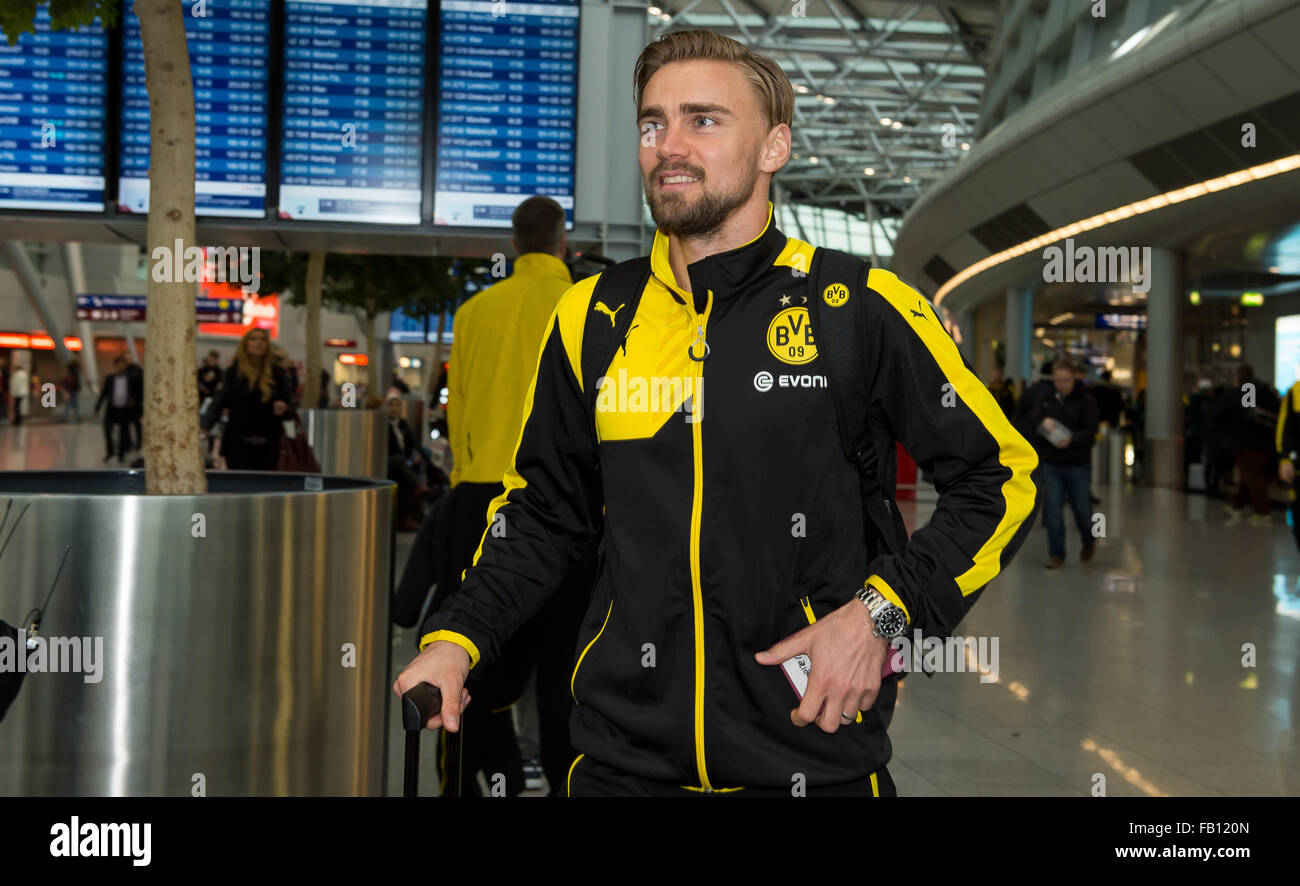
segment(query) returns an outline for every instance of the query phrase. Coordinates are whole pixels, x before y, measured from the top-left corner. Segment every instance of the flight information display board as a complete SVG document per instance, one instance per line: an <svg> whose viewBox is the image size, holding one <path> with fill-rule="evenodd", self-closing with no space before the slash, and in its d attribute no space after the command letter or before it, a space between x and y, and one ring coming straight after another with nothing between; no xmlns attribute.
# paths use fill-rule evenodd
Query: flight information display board
<svg viewBox="0 0 1300 886"><path fill-rule="evenodd" d="M196 211L199 215L263 218L266 211L267 59L269 50L270 0L182 0L195 96L196 155ZM124 17L121 152L118 205L122 212L147 213L149 202L150 115L139 21L133 10Z"/></svg>
<svg viewBox="0 0 1300 886"><path fill-rule="evenodd" d="M100 23L73 31L51 31L48 5L42 4L35 9L35 33L22 34L14 47L0 39L0 209L40 209L102 212L105 208L105 139L108 39Z"/></svg>
<svg viewBox="0 0 1300 886"><path fill-rule="evenodd" d="M436 185L434 210L435 224L508 228L514 208L526 197L539 193L551 196L565 208L568 225L572 228L579 12L578 0L543 0L521 3L486 0L444 0L441 6L440 39L440 84L437 126Z"/></svg>
<svg viewBox="0 0 1300 886"><path fill-rule="evenodd" d="M286 0L283 142L279 212L280 218L416 225L421 221L426 0Z"/></svg>

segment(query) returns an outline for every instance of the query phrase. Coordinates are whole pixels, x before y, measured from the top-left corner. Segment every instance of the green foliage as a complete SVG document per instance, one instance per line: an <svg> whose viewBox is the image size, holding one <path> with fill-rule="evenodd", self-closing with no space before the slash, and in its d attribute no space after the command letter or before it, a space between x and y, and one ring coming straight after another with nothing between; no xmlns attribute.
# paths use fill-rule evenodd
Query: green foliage
<svg viewBox="0 0 1300 886"><path fill-rule="evenodd" d="M56 30L69 30L89 25L97 18L105 28L111 28L119 16L120 0L48 0L52 28ZM9 45L16 45L20 34L34 32L34 22L39 0L0 0L0 30L8 40Z"/></svg>
<svg viewBox="0 0 1300 886"><path fill-rule="evenodd" d="M441 257L333 254L326 257L322 287L322 301L336 310L360 310L372 316L400 307L411 316L419 318L452 310L465 299L469 280L481 286L491 284L486 262ZM262 282L258 292L264 294L279 293L297 305L305 304L305 282L308 257L307 253L265 252L261 255Z"/></svg>

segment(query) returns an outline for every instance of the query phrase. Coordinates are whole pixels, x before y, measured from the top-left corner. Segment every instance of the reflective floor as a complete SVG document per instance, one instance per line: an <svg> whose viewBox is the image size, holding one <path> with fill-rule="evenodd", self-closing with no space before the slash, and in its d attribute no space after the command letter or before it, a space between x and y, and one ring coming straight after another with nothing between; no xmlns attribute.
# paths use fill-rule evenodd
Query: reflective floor
<svg viewBox="0 0 1300 886"><path fill-rule="evenodd" d="M1230 520L1218 502L1166 490L1102 488L1096 489L1106 530L1092 563L1078 563L1079 538L1071 538L1066 567L1046 571L1046 532L1037 527L1013 565L988 588L958 633L986 639L984 663L992 668L982 681L972 654L966 672L907 677L891 730L895 756L890 767L901 795L1085 795L1103 790L1108 795L1300 795L1300 559L1282 511L1275 511L1272 529ZM0 426L0 469L101 468L104 440L98 424ZM396 725L390 737L390 794L400 789L401 735ZM414 652L412 634L398 631L393 641L395 670ZM433 793L432 736L427 736L423 793ZM911 522L925 519L932 504L903 504ZM399 535L398 566L404 562L412 534Z"/></svg>

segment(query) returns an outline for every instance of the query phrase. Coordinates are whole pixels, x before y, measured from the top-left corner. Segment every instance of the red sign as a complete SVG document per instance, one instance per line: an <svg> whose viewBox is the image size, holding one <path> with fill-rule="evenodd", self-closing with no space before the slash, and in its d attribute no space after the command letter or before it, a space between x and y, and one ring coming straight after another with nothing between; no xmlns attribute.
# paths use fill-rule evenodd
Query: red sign
<svg viewBox="0 0 1300 886"><path fill-rule="evenodd" d="M246 296L237 284L205 282L200 284L200 296L206 298L239 300L243 302L242 321L237 323L198 323L198 334L234 338L240 338L253 326L267 330L272 339L278 339L279 327L279 306L278 295L273 294L255 298Z"/></svg>
<svg viewBox="0 0 1300 886"><path fill-rule="evenodd" d="M29 333L0 333L0 348L51 350L55 348L54 340L43 332ZM64 346L71 351L81 351L82 343L79 338L71 336L64 336Z"/></svg>

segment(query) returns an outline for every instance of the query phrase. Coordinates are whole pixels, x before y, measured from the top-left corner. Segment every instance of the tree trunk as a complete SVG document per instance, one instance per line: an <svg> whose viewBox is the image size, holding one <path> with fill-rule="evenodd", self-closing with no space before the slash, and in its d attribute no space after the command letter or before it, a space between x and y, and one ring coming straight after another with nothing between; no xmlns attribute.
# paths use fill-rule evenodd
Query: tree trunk
<svg viewBox="0 0 1300 886"><path fill-rule="evenodd" d="M195 495L207 492L199 431L195 349L196 285L175 272L186 265L188 248L195 247L195 128L193 88L184 21L184 7L175 0L136 0L134 10L139 17L150 109L150 204L147 220L147 242L152 265L147 286L146 339L148 343L144 380L143 452L146 466L146 493L152 495ZM181 255L176 255L176 244L181 243Z"/></svg>
<svg viewBox="0 0 1300 886"><path fill-rule="evenodd" d="M305 287L306 319L306 340L305 375L302 402L304 408L312 409L318 406L321 385L322 355L323 345L321 331L322 287L325 253L311 251L307 267Z"/></svg>

